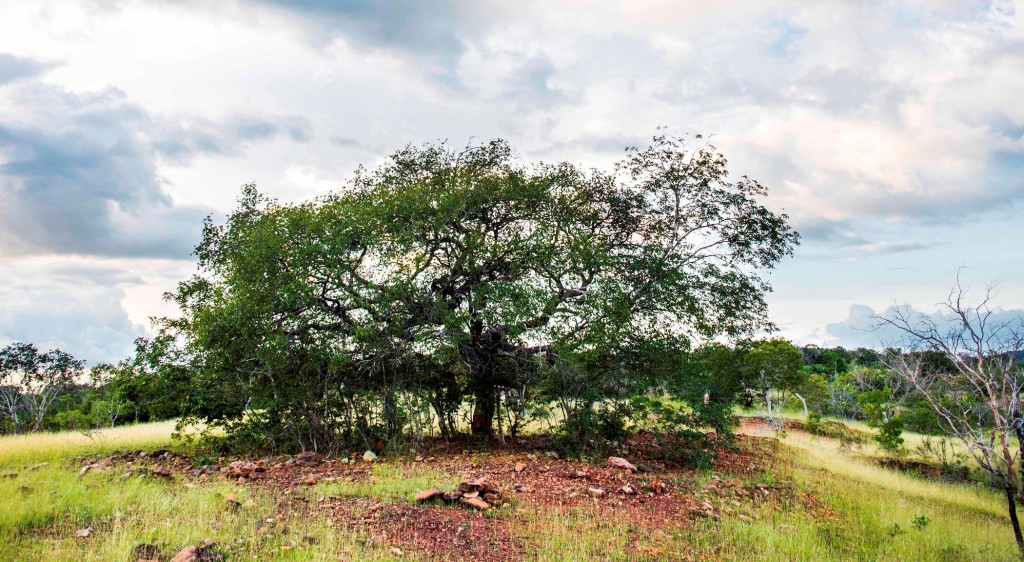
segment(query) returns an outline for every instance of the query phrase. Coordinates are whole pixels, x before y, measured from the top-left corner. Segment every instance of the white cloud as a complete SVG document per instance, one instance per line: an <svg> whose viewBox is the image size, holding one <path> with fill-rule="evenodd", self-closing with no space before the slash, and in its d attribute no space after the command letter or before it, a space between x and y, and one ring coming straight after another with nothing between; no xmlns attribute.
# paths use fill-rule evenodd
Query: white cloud
<svg viewBox="0 0 1024 562"><path fill-rule="evenodd" d="M342 183L359 164L372 166L385 154L409 142L507 137L526 159L567 159L604 167L663 124L679 132L712 133L736 173L749 174L773 190L768 203L789 213L807 240L779 289L799 295L820 287L831 311L840 313L852 302L884 303L922 280L890 281L893 257L947 279L968 259L1010 282L1024 282L1019 273L997 266L996 243L983 242L970 221L988 221L1006 238L1024 234L1014 217L1024 195L1024 107L1017 99L1024 88L1024 11L1013 3L907 0L894 3L649 1L637 2L406 2L394 10L341 3L241 0L221 3L129 1L117 2L0 2L0 130L17 132L0 151L0 192L21 209L0 238L0 253L139 255L175 244L179 256L193 243L186 223L209 211L230 210L241 184L250 181L282 200L308 198ZM98 158L106 174L78 165L69 181L16 173L26 148L65 147L64 155L107 154L121 138L119 158ZM136 326L142 306L166 280L111 291ZM822 334L827 319L785 304L778 319L797 332ZM851 263L867 271L856 285L816 273L823 263L855 276ZM18 295L11 282L0 280L0 291ZM60 198L37 197L45 189L63 194ZM38 155L38 168L58 169ZM111 316L102 325L124 327ZM38 220L47 214L64 222Z"/></svg>

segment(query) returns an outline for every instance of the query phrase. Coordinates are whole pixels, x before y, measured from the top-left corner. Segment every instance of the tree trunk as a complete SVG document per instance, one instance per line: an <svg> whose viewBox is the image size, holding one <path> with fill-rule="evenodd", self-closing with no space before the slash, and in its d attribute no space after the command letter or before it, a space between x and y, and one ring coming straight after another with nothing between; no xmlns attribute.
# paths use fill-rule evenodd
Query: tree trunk
<svg viewBox="0 0 1024 562"><path fill-rule="evenodd" d="M471 422L471 430L473 435L493 437L493 427L495 407L496 406L494 388L492 385L482 385L482 387L476 391L475 398L474 409Z"/></svg>
<svg viewBox="0 0 1024 562"><path fill-rule="evenodd" d="M451 436L447 422L446 413L442 405L442 401L437 397L435 397L432 404L438 419L438 424L442 437L446 442L449 441Z"/></svg>
<svg viewBox="0 0 1024 562"><path fill-rule="evenodd" d="M798 393L794 393L796 397L800 400L803 406L804 414L805 419L809 417L809 412L807 404L805 399Z"/></svg>
<svg viewBox="0 0 1024 562"><path fill-rule="evenodd" d="M1016 510L1015 492L1009 484L1005 488L1008 505L1008 510L1011 523L1017 545L1022 556L1024 556L1024 536L1022 533Z"/></svg>

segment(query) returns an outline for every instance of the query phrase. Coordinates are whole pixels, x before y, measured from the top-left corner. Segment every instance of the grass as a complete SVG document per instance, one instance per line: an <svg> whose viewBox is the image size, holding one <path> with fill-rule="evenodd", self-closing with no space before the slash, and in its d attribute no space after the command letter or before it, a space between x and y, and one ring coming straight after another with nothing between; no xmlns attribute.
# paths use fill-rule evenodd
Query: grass
<svg viewBox="0 0 1024 562"><path fill-rule="evenodd" d="M845 450L837 441L792 430L776 447L774 458L764 473L749 476L749 482L774 482L793 487L795 498L813 497L821 507L809 511L807 501L787 500L744 506L745 518L698 519L684 526L645 528L610 511L587 507L539 510L520 502L491 514L508 520L508 528L524 542L529 560L660 560L664 559L769 560L1018 560L1001 496L980 485L941 483L880 467L868 453ZM249 487L216 480L194 485L124 474L124 469L78 475L75 457L129 449L167 448L173 423L161 423L117 428L88 436L76 433L46 434L0 438L0 474L15 472L15 478L0 478L0 496L7 500L0 512L0 549L4 560L128 560L135 544L157 544L166 559L179 549L209 539L232 560L384 560L397 558L386 546L373 543L359 532L331 526L318 518L275 519L279 499L270 488ZM370 478L356 481L322 483L302 489L308 497L327 495L371 498L377 501L403 502L421 488L453 486L458 478L428 464L384 460L373 466ZM670 476L698 494L714 473L697 472ZM247 506L241 511L228 511L224 500L231 494ZM75 537L77 529L92 528L88 538ZM408 551L402 559L416 559L417 553Z"/></svg>

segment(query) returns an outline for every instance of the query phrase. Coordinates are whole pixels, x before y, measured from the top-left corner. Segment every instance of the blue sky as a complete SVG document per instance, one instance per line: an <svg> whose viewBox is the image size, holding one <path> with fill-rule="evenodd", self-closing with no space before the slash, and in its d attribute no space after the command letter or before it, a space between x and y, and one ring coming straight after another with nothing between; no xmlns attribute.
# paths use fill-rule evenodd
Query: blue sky
<svg viewBox="0 0 1024 562"><path fill-rule="evenodd" d="M1024 183L1024 5L1012 2L777 2L633 0L621 2L283 1L271 0L0 2L0 344L19 340L60 347L94 361L125 357L135 336L148 334L148 316L174 312L159 298L194 269L188 252L198 239L202 216L229 213L243 183L251 181L281 200L301 200L340 187L359 164L371 165L408 142L507 138L527 161L567 160L603 168L666 125L674 132L710 134L736 176L749 175L769 188L768 206L787 212L804 239L795 256L771 274L770 314L784 335L801 344L876 345L884 335L866 330L871 316L899 303L932 314L958 276L977 291L998 282L1001 314L1020 315L1024 305L1021 215Z"/></svg>

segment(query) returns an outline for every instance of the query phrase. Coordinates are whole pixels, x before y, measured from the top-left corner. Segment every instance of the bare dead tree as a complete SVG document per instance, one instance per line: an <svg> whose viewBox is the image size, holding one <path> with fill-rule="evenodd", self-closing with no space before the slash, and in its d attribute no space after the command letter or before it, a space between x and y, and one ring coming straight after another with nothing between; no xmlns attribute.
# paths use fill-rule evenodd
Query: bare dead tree
<svg viewBox="0 0 1024 562"><path fill-rule="evenodd" d="M967 304L967 290L958 279L946 302L941 305L943 314L937 317L915 316L907 309L897 309L879 321L903 333L901 352L889 354L884 360L911 393L920 395L937 414L948 436L957 439L981 468L989 474L991 481L1004 489L1009 515L1017 545L1024 556L1024 541L1016 509L1016 503L1023 498L1019 465L1024 447L1024 421L1021 410L1021 390L1024 385L1024 371L1019 360L1024 346L1024 319L998 320L990 306L994 294L992 288L987 289L979 304Z"/></svg>

